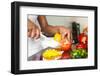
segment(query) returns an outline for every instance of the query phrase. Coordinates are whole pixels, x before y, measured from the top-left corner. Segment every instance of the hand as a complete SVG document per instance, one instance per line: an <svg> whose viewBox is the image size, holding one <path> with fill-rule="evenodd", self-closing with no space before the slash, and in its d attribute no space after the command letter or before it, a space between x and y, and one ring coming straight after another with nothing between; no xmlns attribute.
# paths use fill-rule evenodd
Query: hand
<svg viewBox="0 0 100 76"><path fill-rule="evenodd" d="M40 37L40 30L37 26L37 25L32 22L33 21L28 20L28 37L32 38L37 39Z"/></svg>
<svg viewBox="0 0 100 76"><path fill-rule="evenodd" d="M63 26L57 26L59 27L59 31L62 36L62 39L66 39L71 42L71 30Z"/></svg>

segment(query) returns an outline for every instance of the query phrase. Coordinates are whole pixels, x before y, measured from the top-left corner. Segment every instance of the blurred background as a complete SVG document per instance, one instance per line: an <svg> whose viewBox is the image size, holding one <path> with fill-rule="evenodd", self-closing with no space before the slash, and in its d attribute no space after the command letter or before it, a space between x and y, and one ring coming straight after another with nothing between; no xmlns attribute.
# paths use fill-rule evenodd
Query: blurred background
<svg viewBox="0 0 100 76"><path fill-rule="evenodd" d="M83 27L86 25L88 25L88 17L84 17L74 16L46 16L47 20L49 25L54 25L54 26L56 25L60 25L71 28L72 22L74 22L79 23L80 27L80 32L82 32Z"/></svg>

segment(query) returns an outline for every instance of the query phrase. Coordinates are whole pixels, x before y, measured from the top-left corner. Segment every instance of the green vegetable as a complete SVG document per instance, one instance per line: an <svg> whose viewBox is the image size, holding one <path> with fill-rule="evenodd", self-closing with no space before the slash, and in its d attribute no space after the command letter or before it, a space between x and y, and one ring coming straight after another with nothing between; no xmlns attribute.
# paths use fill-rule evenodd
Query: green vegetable
<svg viewBox="0 0 100 76"><path fill-rule="evenodd" d="M72 50L71 55L71 56L73 59L86 58L87 56L87 51L84 49L74 49L76 50Z"/></svg>

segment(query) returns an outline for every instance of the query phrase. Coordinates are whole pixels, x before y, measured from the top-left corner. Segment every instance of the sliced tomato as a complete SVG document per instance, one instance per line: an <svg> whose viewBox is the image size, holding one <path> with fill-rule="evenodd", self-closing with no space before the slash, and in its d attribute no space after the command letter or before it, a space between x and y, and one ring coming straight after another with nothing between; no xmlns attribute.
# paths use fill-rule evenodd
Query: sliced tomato
<svg viewBox="0 0 100 76"><path fill-rule="evenodd" d="M71 49L71 44L62 44L61 47L62 51L67 51Z"/></svg>
<svg viewBox="0 0 100 76"><path fill-rule="evenodd" d="M67 51L71 49L71 42L70 42L66 39L62 40L61 39L60 45L61 43L61 50L63 51Z"/></svg>

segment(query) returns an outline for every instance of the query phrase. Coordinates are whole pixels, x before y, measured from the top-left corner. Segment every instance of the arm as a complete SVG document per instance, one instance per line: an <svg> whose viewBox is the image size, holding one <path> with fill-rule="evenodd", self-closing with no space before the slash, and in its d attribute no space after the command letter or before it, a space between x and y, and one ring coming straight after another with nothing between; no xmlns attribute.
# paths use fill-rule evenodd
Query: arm
<svg viewBox="0 0 100 76"><path fill-rule="evenodd" d="M59 28L56 26L52 26L48 25L47 21L45 16L38 16L38 20L41 28L41 30L44 34L48 36L52 36L57 32L59 32Z"/></svg>
<svg viewBox="0 0 100 76"><path fill-rule="evenodd" d="M65 38L65 36L67 36L67 38L70 40L71 38L70 38L71 37L71 33L69 29L62 26L50 26L48 24L45 16L38 16L38 20L41 28L41 31L45 33L45 35L47 35L47 36L53 36L54 34L57 33L57 32L60 33L62 35L62 38ZM67 34L67 35L66 35Z"/></svg>

